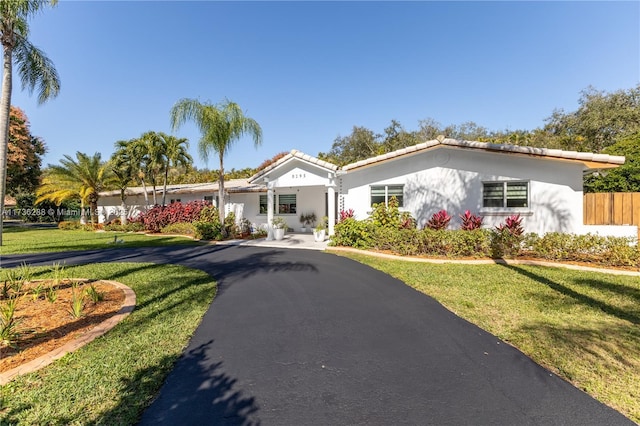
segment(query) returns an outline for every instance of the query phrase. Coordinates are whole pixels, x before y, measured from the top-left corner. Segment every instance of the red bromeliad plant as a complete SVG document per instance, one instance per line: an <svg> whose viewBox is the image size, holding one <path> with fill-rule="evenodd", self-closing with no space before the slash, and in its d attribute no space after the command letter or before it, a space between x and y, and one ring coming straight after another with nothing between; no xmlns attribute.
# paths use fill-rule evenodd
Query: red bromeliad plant
<svg viewBox="0 0 640 426"><path fill-rule="evenodd" d="M524 230L521 224L522 219L518 213L517 215L513 215L506 218L504 223L502 223L496 227L497 231L502 233L503 232L508 231L511 235L515 236L519 236L523 234Z"/></svg>
<svg viewBox="0 0 640 426"><path fill-rule="evenodd" d="M354 211L353 209L352 209L345 210L341 210L340 213L339 222L341 222L348 218L353 218L354 216Z"/></svg>
<svg viewBox="0 0 640 426"><path fill-rule="evenodd" d="M482 224L483 218L480 216L473 215L469 210L465 210L464 214L460 214L459 216L462 222L461 227L462 230L466 230L470 231L473 230L480 229Z"/></svg>
<svg viewBox="0 0 640 426"><path fill-rule="evenodd" d="M441 230L446 229L451 219L446 210L441 210L433 215L426 225L427 228L435 230Z"/></svg>

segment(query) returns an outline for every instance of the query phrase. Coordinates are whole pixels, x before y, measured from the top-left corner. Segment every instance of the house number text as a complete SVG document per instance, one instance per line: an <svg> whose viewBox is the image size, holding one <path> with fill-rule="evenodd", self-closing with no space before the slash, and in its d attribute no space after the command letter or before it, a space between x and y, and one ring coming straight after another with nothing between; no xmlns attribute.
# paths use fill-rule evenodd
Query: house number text
<svg viewBox="0 0 640 426"><path fill-rule="evenodd" d="M306 178L306 174L304 173L298 173L296 174L292 174L292 179L302 179Z"/></svg>

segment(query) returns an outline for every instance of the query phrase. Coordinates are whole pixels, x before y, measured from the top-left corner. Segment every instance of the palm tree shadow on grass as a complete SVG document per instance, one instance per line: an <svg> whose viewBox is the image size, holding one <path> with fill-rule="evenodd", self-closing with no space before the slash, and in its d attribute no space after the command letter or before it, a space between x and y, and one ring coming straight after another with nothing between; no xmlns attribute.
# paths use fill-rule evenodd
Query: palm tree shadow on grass
<svg viewBox="0 0 640 426"><path fill-rule="evenodd" d="M635 313L624 310L584 294L578 292L559 283L520 267L514 265L500 264L502 266L513 271L542 284L546 285L550 288L560 293L573 299L577 302L599 309L606 313L621 319L629 321L636 325L640 325L640 317Z"/></svg>

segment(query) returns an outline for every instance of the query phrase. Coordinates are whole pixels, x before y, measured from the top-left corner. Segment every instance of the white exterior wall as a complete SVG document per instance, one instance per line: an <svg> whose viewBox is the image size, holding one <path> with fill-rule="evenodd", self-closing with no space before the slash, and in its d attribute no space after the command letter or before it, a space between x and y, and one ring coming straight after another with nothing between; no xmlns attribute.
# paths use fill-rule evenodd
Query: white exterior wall
<svg viewBox="0 0 640 426"><path fill-rule="evenodd" d="M273 217L281 217L285 219L288 227L298 232L302 225L299 219L301 214L315 213L317 219L316 224L327 214L326 207L326 198L328 178L328 172L323 169L299 160L295 159L270 173L270 182L273 186L276 199L276 208ZM278 195L296 194L296 214L278 214ZM258 216L264 224L267 220L266 214ZM258 199L256 196L256 204Z"/></svg>
<svg viewBox="0 0 640 426"><path fill-rule="evenodd" d="M365 219L371 213L370 190L371 185L404 184L404 206L401 210L410 211L421 228L436 211L444 209L453 217L449 228L458 228L460 224L459 214L467 210L484 217L484 227L492 227L502 222L510 215L520 213L524 218L522 223L526 231L541 233L553 231L568 232L580 232L582 228L582 166L578 164L507 154L491 153L443 147L346 173L340 178L341 209L353 208L358 219ZM482 209L483 181L529 180L529 207L516 209Z"/></svg>

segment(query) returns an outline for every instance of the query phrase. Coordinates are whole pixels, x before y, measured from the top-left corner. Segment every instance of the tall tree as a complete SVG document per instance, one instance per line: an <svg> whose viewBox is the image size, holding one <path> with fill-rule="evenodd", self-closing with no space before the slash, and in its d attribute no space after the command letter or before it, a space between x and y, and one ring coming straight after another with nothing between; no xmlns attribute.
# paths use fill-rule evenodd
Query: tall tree
<svg viewBox="0 0 640 426"><path fill-rule="evenodd" d="M390 125L384 129L384 139L382 142L382 150L381 154L412 146L420 142L415 132L407 132L397 120L392 119Z"/></svg>
<svg viewBox="0 0 640 426"><path fill-rule="evenodd" d="M640 132L630 135L605 148L603 152L607 154L625 156L625 163L622 165L613 169L595 173L585 176L584 183L584 192L640 192Z"/></svg>
<svg viewBox="0 0 640 426"><path fill-rule="evenodd" d="M100 153L95 153L92 157L78 151L75 159L67 155L60 161L61 165L51 165L45 170L42 184L36 189L36 203L46 200L54 202L58 205L65 200L79 197L83 206L88 204L91 210L90 215L92 223L96 223L97 215L97 203L99 199L99 193L107 188L112 177L112 170L108 162L102 162Z"/></svg>
<svg viewBox="0 0 640 426"><path fill-rule="evenodd" d="M117 167L121 167L121 165L130 165L132 169L131 171L135 179L139 181L142 186L145 200L145 209L149 204L148 195L146 185L146 172L144 166L144 145L136 139L132 139L128 141L123 140L115 142L115 151L112 156L111 160Z"/></svg>
<svg viewBox="0 0 640 426"><path fill-rule="evenodd" d="M221 222L223 222L225 217L224 206L224 157L234 143L246 135L252 136L255 147L262 143L262 130L257 121L245 115L239 105L233 102L226 100L216 105L207 102L203 103L195 99L189 99L185 98L178 101L171 110L170 115L171 124L174 130L179 127L187 121L193 121L198 127L202 135L198 145L199 153L203 160L207 161L211 152L217 153L219 157L219 191L218 198L220 203L219 210Z"/></svg>
<svg viewBox="0 0 640 426"><path fill-rule="evenodd" d="M28 40L29 30L28 20L47 6L56 4L58 0L9 0L0 2L0 40L3 50L3 66L2 89L0 97L0 245L2 245L2 215L4 208L4 202L6 182L8 142L14 59L17 65L23 88L27 88L31 94L35 88L38 93L38 102L42 103L58 94L60 87L60 81L57 72L50 59L39 49Z"/></svg>
<svg viewBox="0 0 640 426"><path fill-rule="evenodd" d="M18 192L23 193L32 193L40 183L42 158L45 153L45 146L43 141L39 138L31 135L27 117L21 109L11 106L10 121L7 161L6 192L14 197Z"/></svg>
<svg viewBox="0 0 640 426"><path fill-rule="evenodd" d="M126 157L116 151L108 162L113 174L112 185L119 190L121 202L120 211L121 224L125 225L127 221L126 191L130 184L134 181L136 174L134 166Z"/></svg>
<svg viewBox="0 0 640 426"><path fill-rule="evenodd" d="M343 137L338 136L334 141L330 151L327 153L319 153L318 158L331 162L340 166L359 161L382 153L381 135L375 133L367 128L358 126L354 126L350 135Z"/></svg>
<svg viewBox="0 0 640 426"><path fill-rule="evenodd" d="M185 138L179 138L159 132L158 134L162 142L161 154L163 162L164 173L163 184L163 192L162 205L166 205L166 189L168 180L169 170L176 167L183 167L188 170L194 161L188 152L188 140Z"/></svg>
<svg viewBox="0 0 640 426"><path fill-rule="evenodd" d="M564 149L574 149L580 151L600 152L620 139L640 131L640 84L628 90L621 90L609 93L590 87L582 91L579 101L579 107L576 111L568 113L561 109L554 111L550 117L546 119L545 130L554 138L559 138Z"/></svg>

